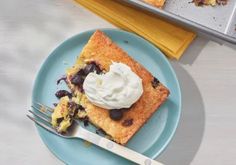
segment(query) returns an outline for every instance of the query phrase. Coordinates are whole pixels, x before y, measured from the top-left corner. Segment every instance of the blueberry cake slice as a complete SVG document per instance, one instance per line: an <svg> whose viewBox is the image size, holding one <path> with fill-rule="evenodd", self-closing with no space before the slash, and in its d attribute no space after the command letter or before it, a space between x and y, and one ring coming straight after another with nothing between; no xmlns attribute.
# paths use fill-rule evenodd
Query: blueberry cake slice
<svg viewBox="0 0 236 165"><path fill-rule="evenodd" d="M82 113L83 117L87 117L92 124L101 129L113 140L118 143L123 145L127 143L130 139L147 121L167 98L169 94L169 90L156 78L147 70L132 58L124 51L114 43L101 31L97 30L91 37L73 66L66 71L66 81L73 94L77 99L76 103L83 107L84 111L78 111L78 117ZM110 67L114 62L123 64L128 66L134 73L140 77L143 90L143 92L139 99L129 108L111 109L102 108L92 103L85 94L83 87L84 82L89 73L94 73L98 75L103 75L109 72Z"/></svg>
<svg viewBox="0 0 236 165"><path fill-rule="evenodd" d="M197 7L198 6L209 5L213 6L218 5L226 5L228 0L193 0L193 1Z"/></svg>
<svg viewBox="0 0 236 165"><path fill-rule="evenodd" d="M144 2L148 3L159 8L162 8L164 5L166 0L144 0Z"/></svg>

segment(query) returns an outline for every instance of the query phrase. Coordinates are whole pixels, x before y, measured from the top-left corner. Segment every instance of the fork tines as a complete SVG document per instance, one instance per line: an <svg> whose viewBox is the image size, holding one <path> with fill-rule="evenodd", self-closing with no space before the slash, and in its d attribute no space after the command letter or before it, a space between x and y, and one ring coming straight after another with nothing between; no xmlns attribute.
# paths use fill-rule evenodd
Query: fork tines
<svg viewBox="0 0 236 165"><path fill-rule="evenodd" d="M61 135L57 133L55 129L54 131L54 128L50 125L48 125L41 121L36 118L29 116L31 115L26 115L26 116L38 125L52 133L56 134L57 135Z"/></svg>
<svg viewBox="0 0 236 165"><path fill-rule="evenodd" d="M51 132L57 135L59 135L61 134L58 134L54 128L52 127L51 122L51 115L53 111L53 109L47 106L40 103L35 102L34 105L30 106L34 109L38 111L35 111L29 110L30 113L33 114L34 117L33 117L29 115L26 116L33 121L38 125Z"/></svg>

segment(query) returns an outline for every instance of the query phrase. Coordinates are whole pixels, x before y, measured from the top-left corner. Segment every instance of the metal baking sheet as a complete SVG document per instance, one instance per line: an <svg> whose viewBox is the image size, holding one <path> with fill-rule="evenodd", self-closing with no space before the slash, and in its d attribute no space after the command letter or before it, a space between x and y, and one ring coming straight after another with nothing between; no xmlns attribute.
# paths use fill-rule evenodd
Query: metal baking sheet
<svg viewBox="0 0 236 165"><path fill-rule="evenodd" d="M141 8L168 19L175 22L180 23L194 29L198 32L203 33L211 37L212 36L231 43L236 44L236 0L229 0L227 5L218 5L214 7L210 6L197 7L194 3L190 3L192 0L166 0L165 6L162 10L148 4L147 4L141 0L122 0L124 1Z"/></svg>

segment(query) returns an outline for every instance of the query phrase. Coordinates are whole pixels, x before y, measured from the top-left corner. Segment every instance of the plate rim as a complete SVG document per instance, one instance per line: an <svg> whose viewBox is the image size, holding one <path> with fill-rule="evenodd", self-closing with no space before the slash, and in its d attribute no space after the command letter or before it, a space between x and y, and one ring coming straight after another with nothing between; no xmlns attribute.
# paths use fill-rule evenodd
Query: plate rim
<svg viewBox="0 0 236 165"><path fill-rule="evenodd" d="M33 88L31 98L31 104L33 105L34 96L36 89L36 85L39 80L39 76L41 73L44 67L47 60L52 57L55 52L57 52L61 45L63 45L69 41L74 39L81 35L88 33L92 33L96 31L96 30L100 30L106 33L108 31L113 31L118 32L125 33L132 36L133 37L137 38L148 45L149 46L154 50L158 52L160 56L165 62L172 73L176 82L177 90L179 94L178 111L175 125L173 126L173 130L170 135L162 146L159 151L149 157L153 159L154 159L164 152L167 147L170 143L174 136L178 127L180 119L182 112L182 95L180 86L179 81L175 72L172 66L168 60L168 59L160 49L152 44L152 43L138 35L138 34L123 30L119 29L111 28L96 28L94 29L86 30L71 36L65 39L54 47L47 57L41 62L38 72L36 72L36 76L33 83ZM68 164L61 157L57 155L55 150L47 145L46 140L42 134L39 129L40 127L36 124L34 124L40 137L44 144L53 155L61 161L66 164Z"/></svg>

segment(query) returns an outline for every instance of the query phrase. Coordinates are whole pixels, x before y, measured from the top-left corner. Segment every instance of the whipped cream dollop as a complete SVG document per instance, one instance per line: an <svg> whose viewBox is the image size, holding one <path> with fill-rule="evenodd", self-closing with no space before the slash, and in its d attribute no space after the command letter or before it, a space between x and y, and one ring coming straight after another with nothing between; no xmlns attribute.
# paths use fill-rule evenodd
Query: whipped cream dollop
<svg viewBox="0 0 236 165"><path fill-rule="evenodd" d="M133 104L140 98L143 92L142 79L132 71L130 67L122 63L113 62L110 66L109 72L103 74L99 74L99 75L94 72L88 74L84 81L83 86L84 91L89 101L95 105L108 110L113 109L129 108Z"/></svg>

